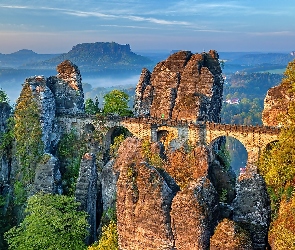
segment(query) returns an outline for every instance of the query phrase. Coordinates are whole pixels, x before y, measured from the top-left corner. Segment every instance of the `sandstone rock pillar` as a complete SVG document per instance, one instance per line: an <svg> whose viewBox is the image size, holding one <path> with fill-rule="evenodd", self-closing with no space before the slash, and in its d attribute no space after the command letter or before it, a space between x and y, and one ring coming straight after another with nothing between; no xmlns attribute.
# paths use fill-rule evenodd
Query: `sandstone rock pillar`
<svg viewBox="0 0 295 250"><path fill-rule="evenodd" d="M96 208L97 200L97 181L98 177L97 172L97 168L95 162L95 156L92 154L86 153L83 157L80 165L80 169L79 176L77 180L75 196L77 201L81 203L80 208L85 211L89 214L88 221L90 225L89 235L86 240L87 244L90 244L97 240L97 233L96 231L97 227L96 223L97 217L96 219L96 214L97 206Z"/></svg>

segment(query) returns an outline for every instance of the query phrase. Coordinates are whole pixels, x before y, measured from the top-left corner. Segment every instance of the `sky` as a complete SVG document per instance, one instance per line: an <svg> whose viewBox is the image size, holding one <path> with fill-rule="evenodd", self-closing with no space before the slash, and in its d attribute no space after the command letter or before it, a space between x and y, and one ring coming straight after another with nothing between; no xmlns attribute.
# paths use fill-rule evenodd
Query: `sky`
<svg viewBox="0 0 295 250"><path fill-rule="evenodd" d="M23 49L30 49L38 53L61 53L68 52L75 44L90 42L116 42L122 44L130 44L132 51L156 51L189 50L196 52L207 51L211 49L222 51L286 52L295 50L295 0L240 0L236 1L186 0L181 1L175 0L98 0L92 1L84 0L52 0L48 1L38 0L0 0L0 53L10 53Z"/></svg>

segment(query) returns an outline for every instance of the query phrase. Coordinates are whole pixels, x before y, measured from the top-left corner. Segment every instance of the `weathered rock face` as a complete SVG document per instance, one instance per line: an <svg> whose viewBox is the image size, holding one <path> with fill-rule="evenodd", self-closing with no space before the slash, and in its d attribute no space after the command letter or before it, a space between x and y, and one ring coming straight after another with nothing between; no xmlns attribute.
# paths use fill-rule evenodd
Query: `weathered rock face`
<svg viewBox="0 0 295 250"><path fill-rule="evenodd" d="M262 177L258 174L254 174L244 178L240 178L237 182L236 188L237 192L237 195L232 205L233 207L233 219L234 221L242 224L244 229L250 233L251 239L253 243L253 249L265 249L267 242L267 238L270 221L270 201L268 197L265 183Z"/></svg>
<svg viewBox="0 0 295 250"><path fill-rule="evenodd" d="M148 116L150 113L150 107L152 103L153 97L153 89L151 85L150 84L151 73L148 69L144 68L142 71L140 78L135 91L136 95L136 101L134 104L134 115L137 116Z"/></svg>
<svg viewBox="0 0 295 250"><path fill-rule="evenodd" d="M164 168L175 180L179 186L183 189L190 185L190 183L195 183L200 178L207 176L208 172L208 149L204 146L194 147L191 152L185 152L184 148L181 148L172 152L169 152L167 158L167 163Z"/></svg>
<svg viewBox="0 0 295 250"><path fill-rule="evenodd" d="M11 170L11 157L8 152L4 152L1 158L0 171L0 195L6 195L9 193L9 189ZM0 103L0 134L2 134L6 132L8 126L7 121L11 114L11 108L9 104L7 103Z"/></svg>
<svg viewBox="0 0 295 250"><path fill-rule="evenodd" d="M284 82L279 85L271 88L268 91L266 96L264 100L264 109L262 115L263 124L266 126L278 126L283 125L284 121L281 119L286 118L285 114L287 114L288 109L290 101L294 99L294 93L290 92L291 85L286 82L284 84Z"/></svg>
<svg viewBox="0 0 295 250"><path fill-rule="evenodd" d="M37 102L40 109L40 118L42 133L42 140L44 144L44 151L51 154L51 137L53 129L56 109L56 105L54 97L51 91L47 86L47 79L42 76L31 77L26 79L25 84L29 84L36 102Z"/></svg>
<svg viewBox="0 0 295 250"><path fill-rule="evenodd" d="M219 195L222 195L222 192L225 192L225 196L223 197L224 201L222 202L226 202L230 204L234 199L236 194L235 187L235 182L236 178L235 174L229 166L228 170L218 159L218 158L215 154L215 157L217 157L217 159L214 159L209 165L209 177Z"/></svg>
<svg viewBox="0 0 295 250"><path fill-rule="evenodd" d="M170 188L164 177L156 169L145 162L141 153L140 141L131 138L124 141L119 150L119 156L117 160L118 164L116 167L121 170L117 185L117 221L119 240L119 249L173 249L173 238L170 220L170 215L171 203L175 193L173 185Z"/></svg>
<svg viewBox="0 0 295 250"><path fill-rule="evenodd" d="M152 74L145 69L143 70L136 90L135 101L135 112L136 116L140 116L149 115L153 117L163 118L183 119L195 121L199 120L203 121L206 120L218 122L220 119L220 112L222 103L223 81L221 70L218 59L218 54L214 51L209 51L209 53L193 54L188 51L181 51L172 55L166 60L158 63L154 69Z"/></svg>
<svg viewBox="0 0 295 250"><path fill-rule="evenodd" d="M205 177L192 184L187 188L182 191L178 192L172 202L171 219L175 244L175 249L190 249L195 250L204 249L208 249L210 244L210 237L212 234L218 218L218 196L211 182Z"/></svg>
<svg viewBox="0 0 295 250"><path fill-rule="evenodd" d="M110 207L111 208L115 207L116 197L116 190L117 186L116 186L119 175L119 173L114 171L113 167L114 165L114 160L110 160L103 168L101 174L101 183L102 197L103 211L107 211Z"/></svg>
<svg viewBox="0 0 295 250"><path fill-rule="evenodd" d="M35 175L34 186L34 192L38 193L39 192L56 194L56 193L60 194L62 193L61 186L61 175L59 169L59 163L57 158L52 155L46 153L43 157L43 162L39 164L38 164Z"/></svg>
<svg viewBox="0 0 295 250"><path fill-rule="evenodd" d="M47 84L50 89L54 95L56 104L56 115L65 114L77 114L84 113L84 95L82 87L82 79L78 67L69 61L67 60L57 66L58 73L56 77L49 77Z"/></svg>
<svg viewBox="0 0 295 250"><path fill-rule="evenodd" d="M77 180L75 195L77 201L81 203L80 208L85 211L89 214L88 221L90 225L89 236L87 239L88 244L93 242L97 239L96 234L97 224L96 226L97 218L96 219L97 211L97 196L98 190L97 185L98 177L97 172L97 168L95 162L95 155L87 153L83 157L80 166L79 176Z"/></svg>
<svg viewBox="0 0 295 250"><path fill-rule="evenodd" d="M223 221L219 223L215 230L214 234L211 238L210 243L210 249L213 250L249 250L253 249L249 235L238 225L233 221L226 219L223 220Z"/></svg>

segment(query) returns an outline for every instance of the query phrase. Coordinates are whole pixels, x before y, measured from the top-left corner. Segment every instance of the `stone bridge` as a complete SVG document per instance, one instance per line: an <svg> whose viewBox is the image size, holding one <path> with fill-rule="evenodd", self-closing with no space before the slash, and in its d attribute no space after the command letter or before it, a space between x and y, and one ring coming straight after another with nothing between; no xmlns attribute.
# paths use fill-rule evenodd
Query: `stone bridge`
<svg viewBox="0 0 295 250"><path fill-rule="evenodd" d="M136 137L154 142L157 141L162 141L166 147L177 148L185 141L189 142L193 145L205 145L210 146L219 138L223 136L230 136L240 141L246 149L248 154L248 161L247 166L255 166L258 160L260 154L269 143L278 140L278 136L280 132L279 127L254 126L238 125L222 124L207 122L199 122L195 123L191 121L181 120L170 120L148 117L129 118L127 117L115 117L99 118L92 116L81 115L79 116L62 116L58 118L58 122L61 128L65 131L69 131L74 128L82 134L97 130L103 133L105 147L109 148L111 141L111 135L116 127L124 127L130 131Z"/></svg>

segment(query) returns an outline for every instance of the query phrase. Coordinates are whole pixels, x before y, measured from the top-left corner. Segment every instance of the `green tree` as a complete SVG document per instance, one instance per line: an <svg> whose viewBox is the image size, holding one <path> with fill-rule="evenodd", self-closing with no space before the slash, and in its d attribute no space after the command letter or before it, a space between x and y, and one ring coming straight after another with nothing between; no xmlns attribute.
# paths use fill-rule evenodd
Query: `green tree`
<svg viewBox="0 0 295 250"><path fill-rule="evenodd" d="M87 114L94 115L100 112L100 108L98 107L99 103L98 98L96 97L94 102L91 98L86 99L85 104L85 111Z"/></svg>
<svg viewBox="0 0 295 250"><path fill-rule="evenodd" d="M132 115L132 111L129 110L128 105L129 97L125 92L118 90L114 89L116 90L113 90L104 96L104 100L105 102L103 110L103 113L107 115L108 114L113 114L123 116L130 116Z"/></svg>
<svg viewBox="0 0 295 250"><path fill-rule="evenodd" d="M9 101L9 99L5 91L1 89L0 90L0 103L6 102L7 104Z"/></svg>
<svg viewBox="0 0 295 250"><path fill-rule="evenodd" d="M43 194L37 194L29 198L26 210L27 215L21 224L17 227L12 228L4 235L9 245L9 249L26 250L41 250L39 249L54 250L58 249L61 250L85 250L86 248L84 240L88 233L87 212L77 210L79 205L74 198L61 195Z"/></svg>

